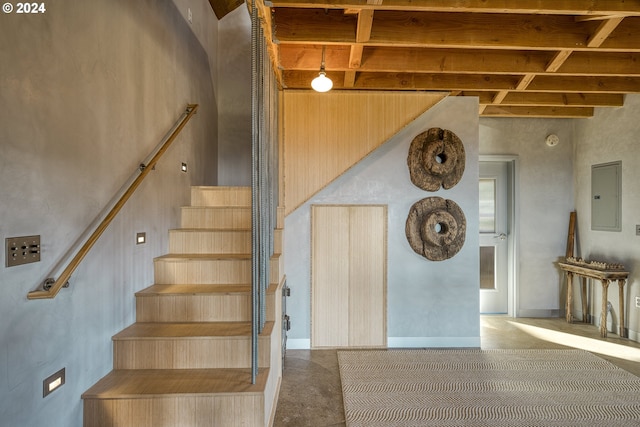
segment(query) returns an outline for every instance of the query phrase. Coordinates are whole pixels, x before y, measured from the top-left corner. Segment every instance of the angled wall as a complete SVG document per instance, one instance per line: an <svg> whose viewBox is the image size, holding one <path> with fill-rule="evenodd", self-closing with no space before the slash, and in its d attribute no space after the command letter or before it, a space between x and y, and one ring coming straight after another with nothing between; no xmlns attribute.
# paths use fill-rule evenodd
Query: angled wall
<svg viewBox="0 0 640 427"><path fill-rule="evenodd" d="M284 177L286 214L290 213L331 182L390 138L401 129L445 97L444 93L347 91L334 91L325 93L310 91L284 91L283 101L284 141Z"/></svg>

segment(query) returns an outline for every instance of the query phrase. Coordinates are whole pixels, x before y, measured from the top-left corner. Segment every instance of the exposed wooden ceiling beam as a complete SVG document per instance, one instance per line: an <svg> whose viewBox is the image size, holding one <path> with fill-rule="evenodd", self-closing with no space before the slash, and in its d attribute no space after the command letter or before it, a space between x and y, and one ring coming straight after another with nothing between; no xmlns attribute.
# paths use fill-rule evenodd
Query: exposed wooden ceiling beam
<svg viewBox="0 0 640 427"><path fill-rule="evenodd" d="M477 96L482 116L530 117L590 117L595 107L617 107L623 104L625 93L640 93L640 0L522 0L511 2L499 0L273 0L266 4L274 9L270 16L277 31L273 37L283 81L289 89L307 89L309 81L316 75L322 52L326 48L326 70L336 89L367 90L446 91L452 96Z"/></svg>
<svg viewBox="0 0 640 427"><path fill-rule="evenodd" d="M488 105L481 114L485 117L534 117L557 118L588 118L593 116L594 109L589 107L529 107L493 105Z"/></svg>
<svg viewBox="0 0 640 427"><path fill-rule="evenodd" d="M521 76L507 75L439 74L381 73L358 72L354 88L365 89L396 90L427 90L448 91L455 90L470 91L515 91L522 78ZM640 77L586 77L539 75L529 83L526 90L534 92L586 93L640 93ZM283 75L287 88L307 88L310 81L318 74L314 71L296 71L284 70ZM334 82L343 81L344 72L332 71L328 70L327 74ZM335 85L336 90L342 85Z"/></svg>
<svg viewBox="0 0 640 427"><path fill-rule="evenodd" d="M621 15L626 16L640 16L640 4L634 1L588 0L521 0L507 2L503 0L432 0L426 1L404 0L386 0L378 5L363 0L272 0L269 4L276 7L317 8L333 8L338 9L361 8L374 8L378 10L399 10L445 12L505 13L522 14L549 14L599 16Z"/></svg>
<svg viewBox="0 0 640 427"><path fill-rule="evenodd" d="M367 45L391 46L486 49L547 50L588 50L587 41L598 29L598 22L588 22L576 23L571 16L468 14L415 12L410 15L392 11L376 11L376 18L371 31L371 37ZM356 42L356 18L334 10L296 9L282 8L276 15L277 38L280 42L310 44L348 44ZM636 31L622 31L619 37L609 39L598 49L609 51L631 51L640 52L640 32ZM625 26L627 21L640 27L640 18L627 18L621 27Z"/></svg>
<svg viewBox="0 0 640 427"><path fill-rule="evenodd" d="M555 92L573 92L596 93L640 93L640 78L636 77L600 77L560 76L542 75L537 77L529 84L528 89L532 91Z"/></svg>
<svg viewBox="0 0 640 427"><path fill-rule="evenodd" d="M623 94L575 93L555 93L533 92L505 92L505 96L501 100L500 105L523 106L550 106L597 107L622 107L624 100ZM496 95L491 92L483 92L465 91L459 94L462 96L474 96L479 98L480 104L493 104Z"/></svg>
<svg viewBox="0 0 640 427"><path fill-rule="evenodd" d="M328 67L335 70L345 70L351 68L358 68L362 71L431 73L440 72L444 73L541 74L549 72L560 75L640 76L640 53L575 52L567 58L563 64L557 64L560 68L554 72L554 52L536 51L518 51L408 48L376 47L356 45L327 45L326 56ZM321 51L318 46L290 44L279 44L280 60L281 66L287 69L304 70L315 70L321 60ZM358 46L365 51L353 56L353 46ZM354 58L361 58L362 62L355 67ZM571 52L555 53L556 57Z"/></svg>

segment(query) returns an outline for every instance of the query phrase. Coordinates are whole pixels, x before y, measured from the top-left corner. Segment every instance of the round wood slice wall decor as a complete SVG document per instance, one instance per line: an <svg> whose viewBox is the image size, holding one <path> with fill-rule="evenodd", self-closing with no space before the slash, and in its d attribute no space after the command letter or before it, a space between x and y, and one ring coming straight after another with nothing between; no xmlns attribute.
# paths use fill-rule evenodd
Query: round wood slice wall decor
<svg viewBox="0 0 640 427"><path fill-rule="evenodd" d="M448 130L439 128L432 128L414 137L410 146L407 160L411 181L418 187L427 191L438 191L441 186L445 189L450 189L460 181L465 169L465 152L463 144L456 134Z"/></svg>
<svg viewBox="0 0 640 427"><path fill-rule="evenodd" d="M441 261L452 257L457 254L464 244L466 233L466 221L463 211L455 202L439 197L429 197L416 202L411 208L406 223L405 231L409 244L415 252L432 261Z"/></svg>

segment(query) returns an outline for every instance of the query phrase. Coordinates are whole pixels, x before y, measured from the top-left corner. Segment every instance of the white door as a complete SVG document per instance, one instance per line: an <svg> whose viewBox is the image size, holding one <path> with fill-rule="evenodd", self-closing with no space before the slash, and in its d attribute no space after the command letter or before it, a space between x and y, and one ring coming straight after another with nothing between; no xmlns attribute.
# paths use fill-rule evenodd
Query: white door
<svg viewBox="0 0 640 427"><path fill-rule="evenodd" d="M479 224L480 236L480 314L508 314L508 241L509 237L508 228L508 174L506 162L480 162L479 186L480 202L479 210L480 214Z"/></svg>

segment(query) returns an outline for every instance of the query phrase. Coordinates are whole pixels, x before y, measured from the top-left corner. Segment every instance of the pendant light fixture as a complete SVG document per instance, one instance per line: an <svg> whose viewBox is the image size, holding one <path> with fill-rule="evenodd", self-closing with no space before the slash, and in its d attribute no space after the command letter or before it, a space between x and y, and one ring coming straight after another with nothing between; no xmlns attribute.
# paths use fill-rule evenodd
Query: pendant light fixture
<svg viewBox="0 0 640 427"><path fill-rule="evenodd" d="M322 51L322 59L320 71L318 76L312 80L311 85L314 90L318 92L326 92L332 89L333 83L330 78L326 77L325 66L325 46L323 46Z"/></svg>

